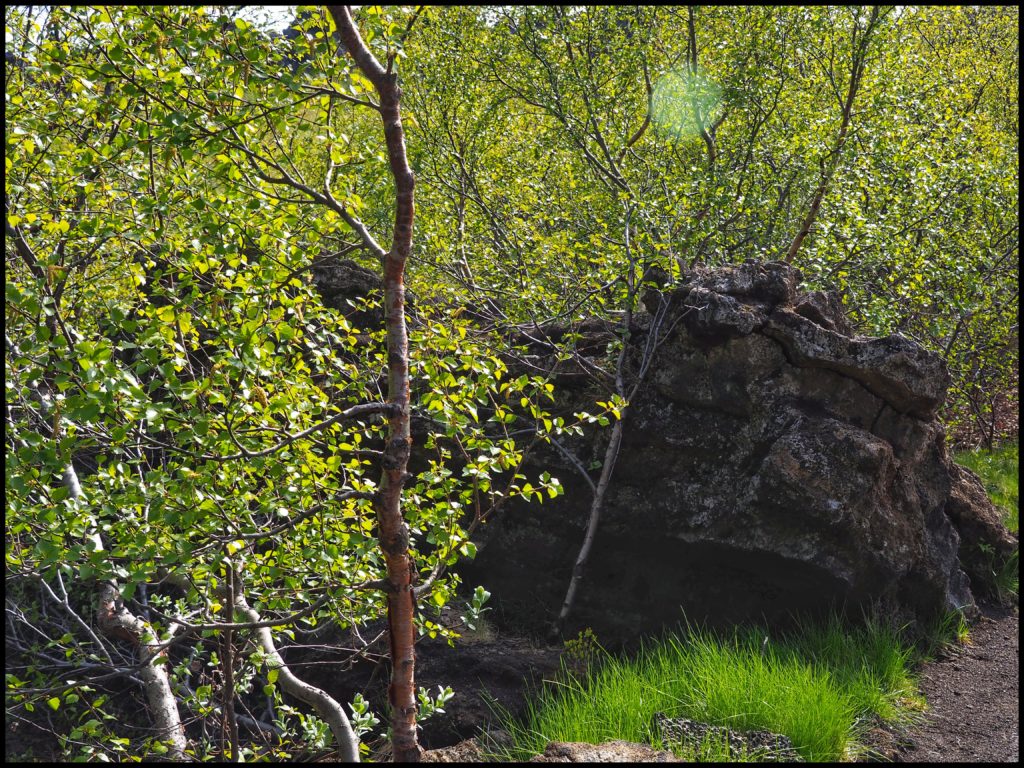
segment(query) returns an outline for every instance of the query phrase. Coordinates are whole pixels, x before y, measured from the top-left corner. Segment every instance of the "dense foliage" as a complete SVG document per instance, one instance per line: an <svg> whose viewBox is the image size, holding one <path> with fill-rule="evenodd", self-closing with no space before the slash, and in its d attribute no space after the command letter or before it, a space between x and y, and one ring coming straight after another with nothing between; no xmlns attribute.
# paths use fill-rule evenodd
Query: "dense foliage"
<svg viewBox="0 0 1024 768"><path fill-rule="evenodd" d="M237 619L229 582L284 642L305 640L329 624L354 633L352 656L368 652L359 632L381 617L383 568L372 507L385 431L380 404L389 363L373 295L354 306L328 306L312 275L314 266L350 260L377 271L393 223L394 193L372 86L339 50L330 14L309 6L282 35L245 21L234 8L58 8L5 10L6 451L8 632L7 711L16 722L48 710L67 757L137 757L168 748L139 724L117 722L103 681L138 678L139 664L116 640L94 632L90 604L98 584L114 584L127 609L144 620L187 724L191 755L214 760L229 748L217 738L223 714L267 695L276 723L252 726L248 756L295 755L296 743L323 744L328 735L322 721L284 705L267 652L217 625ZM417 626L425 635L457 635L440 610L457 601L458 580L446 568L473 553L472 530L511 495L540 499L560 493L558 479L521 469L532 443L578 424L550 413L552 371L514 346L595 316L617 320L632 310L645 275L676 276L694 264L787 258L802 269L808 287L838 289L862 334L904 333L944 356L954 377L948 410L951 434L992 444L1016 411L1018 260L1018 9L1011 7L407 7L365 7L355 15L370 50L400 74L408 154L417 180L417 208L409 280L414 432L418 454L403 496L423 597ZM576 421L606 423L622 406L608 375L595 371L595 406ZM374 724L364 701L343 702L357 732ZM572 357L574 334L561 333L553 357ZM479 614L484 592L463 613Z"/></svg>
<svg viewBox="0 0 1024 768"><path fill-rule="evenodd" d="M502 307L518 317L546 317L621 309L624 218L631 206L643 257L673 274L693 263L786 258L824 175L828 180L817 218L795 258L810 287L839 289L861 332L875 336L899 331L942 353L955 374L949 414L961 426L991 441L999 398L1014 390L1017 362L1017 10L1008 8L884 8L869 36L845 137L840 139L857 44L868 35L868 10L851 8L726 8L686 9L626 7L613 9L526 8L481 14L472 9L431 13L411 40L408 87L419 130L413 131L426 212L418 241L422 260L465 282L483 298L528 289L533 300Z"/></svg>

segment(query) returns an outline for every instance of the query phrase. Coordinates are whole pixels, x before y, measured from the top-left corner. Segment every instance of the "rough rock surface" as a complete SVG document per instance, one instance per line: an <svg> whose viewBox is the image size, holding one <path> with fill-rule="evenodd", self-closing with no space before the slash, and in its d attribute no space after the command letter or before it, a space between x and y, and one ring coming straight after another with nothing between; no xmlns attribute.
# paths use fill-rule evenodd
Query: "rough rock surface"
<svg viewBox="0 0 1024 768"><path fill-rule="evenodd" d="M578 742L549 742L542 754L535 756L528 761L534 763L565 762L572 763L611 763L682 762L669 751L657 750L646 744L615 740L596 745ZM489 762L477 739L468 739L450 747L424 751L422 758L422 762Z"/></svg>
<svg viewBox="0 0 1024 768"><path fill-rule="evenodd" d="M698 749L708 741L726 742L729 747L730 756L737 760L751 760L755 758L761 762L803 762L803 758L797 753L791 740L787 736L766 731L751 731L741 732L684 718L670 718L659 712L655 716L655 723L665 743L679 743L693 749Z"/></svg>
<svg viewBox="0 0 1024 768"><path fill-rule="evenodd" d="M424 751L421 757L421 762L467 763L478 762L486 762L485 757L476 739L468 739L452 746L431 750Z"/></svg>
<svg viewBox="0 0 1024 768"><path fill-rule="evenodd" d="M355 326L366 328L377 328L382 325L384 316L380 304L383 298L383 281L379 274L358 264L351 260L330 255L318 258L313 264L312 269L313 283L322 298L324 306L339 310L346 315ZM377 305L369 308L364 302L368 300L375 301Z"/></svg>
<svg viewBox="0 0 1024 768"><path fill-rule="evenodd" d="M550 742L546 747L544 753L530 759L529 763L567 762L571 763L648 762L682 762L670 752L657 750L648 745L618 740L614 740L598 745L574 742Z"/></svg>
<svg viewBox="0 0 1024 768"><path fill-rule="evenodd" d="M1018 548L1018 540L1002 524L1002 515L986 493L981 479L972 471L954 463L950 468L953 480L950 496L945 510L961 535L960 561L970 580L976 594L993 598L999 597L991 580L994 569Z"/></svg>
<svg viewBox="0 0 1024 768"><path fill-rule="evenodd" d="M855 613L876 604L908 622L927 622L949 608L975 609L965 563L980 592L987 577L967 553L989 547L1001 553L1017 545L990 517L978 479L956 468L946 451L943 428L936 418L950 380L941 358L903 337L869 338L853 336L837 297L823 292L799 293L800 272L784 264L748 262L742 265L694 272L673 289L644 296L650 314L639 316L632 336L637 371L641 349L655 335L657 348L643 384L627 414L621 453L568 633L591 626L605 645L614 645L687 619L720 627L744 621L783 622L794 613L817 614L838 607ZM587 522L592 494L571 463L553 450L534 459L562 479L566 494L545 504L513 505L484 529L478 559L461 570L468 583L482 583L497 596L497 620L542 632L557 614ZM602 459L608 431L564 444L587 466ZM562 403L570 412L586 403Z"/></svg>

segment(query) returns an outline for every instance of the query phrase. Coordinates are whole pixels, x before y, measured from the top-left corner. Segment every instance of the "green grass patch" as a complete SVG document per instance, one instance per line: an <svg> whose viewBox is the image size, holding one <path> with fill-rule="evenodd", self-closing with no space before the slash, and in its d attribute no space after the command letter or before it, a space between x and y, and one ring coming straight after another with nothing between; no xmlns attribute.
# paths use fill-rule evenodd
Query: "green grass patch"
<svg viewBox="0 0 1024 768"><path fill-rule="evenodd" d="M675 751L686 760L733 761L746 756L730 755L725 744L706 743L696 750L662 744L652 724L657 712L727 727L735 731L766 730L788 736L801 756L808 761L823 762L849 759L861 750L860 740L870 720L907 721L923 707L910 668L913 652L900 642L899 633L873 621L860 628L845 628L836 617L823 625L806 625L787 636L770 639L759 629L738 630L725 638L694 629L646 645L631 659L606 655L584 678L567 672L560 681L543 688L529 704L526 719L517 722L499 714L503 728L511 734L513 744L495 752L500 759L525 760L538 753L552 740L600 743L615 739L648 743Z"/></svg>
<svg viewBox="0 0 1024 768"><path fill-rule="evenodd" d="M992 451L981 449L961 453L955 456L955 460L961 465L970 469L980 476L991 499L1004 513L1004 519L1008 529L1014 533L1018 533L1019 502L1018 497L1019 447L1017 443L1000 446Z"/></svg>
<svg viewBox="0 0 1024 768"><path fill-rule="evenodd" d="M956 610L948 612L934 620L925 630L917 645L917 657L919 661L934 661L946 647L968 644L970 640L970 627L963 612Z"/></svg>

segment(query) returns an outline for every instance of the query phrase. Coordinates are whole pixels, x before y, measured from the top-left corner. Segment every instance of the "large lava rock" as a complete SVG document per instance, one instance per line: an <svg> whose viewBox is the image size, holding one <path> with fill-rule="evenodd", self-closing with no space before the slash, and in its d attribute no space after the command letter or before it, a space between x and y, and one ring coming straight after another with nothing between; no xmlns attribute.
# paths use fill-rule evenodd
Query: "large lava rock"
<svg viewBox="0 0 1024 768"><path fill-rule="evenodd" d="M313 283L322 298L324 306L341 311L358 328L376 329L383 327L384 313L381 304L383 297L383 281L380 274L364 267L353 261L334 254L321 256L312 263Z"/></svg>
<svg viewBox="0 0 1024 768"><path fill-rule="evenodd" d="M946 452L943 428L935 417L951 380L940 357L901 337L865 338L854 336L834 294L798 292L799 272L785 264L749 262L739 266L695 271L669 293L651 292L637 332L631 334L637 370L643 347L655 332L660 345L626 418L621 452L568 632L591 626L602 641L614 644L687 620L718 627L744 621L782 622L792 616L880 607L908 622L926 622L953 608L974 609L974 597L960 557L969 550L1011 551L1017 543L996 523L976 478L955 468ZM477 560L461 569L466 580L487 585L496 595L499 621L541 630L557 615L586 526L592 495L571 464L554 451L538 458L561 477L566 494L542 505L512 505L484 530ZM605 434L568 445L586 465L603 457ZM981 583L986 569L965 554L972 578Z"/></svg>

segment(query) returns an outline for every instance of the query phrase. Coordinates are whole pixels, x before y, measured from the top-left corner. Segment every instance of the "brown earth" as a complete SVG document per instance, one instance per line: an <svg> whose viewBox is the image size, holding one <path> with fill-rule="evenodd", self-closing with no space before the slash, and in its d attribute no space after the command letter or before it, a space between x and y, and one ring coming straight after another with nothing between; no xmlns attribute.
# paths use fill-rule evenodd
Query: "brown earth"
<svg viewBox="0 0 1024 768"><path fill-rule="evenodd" d="M925 664L921 672L920 687L928 703L925 723L897 740L889 757L895 762L1019 762L1019 613L1017 608L1009 609L982 606L983 616L971 627L969 644L948 649L935 661Z"/></svg>

